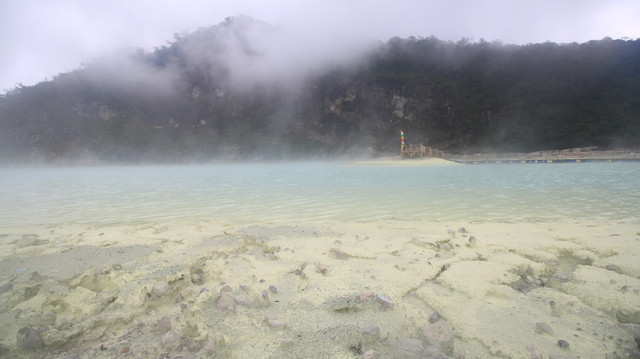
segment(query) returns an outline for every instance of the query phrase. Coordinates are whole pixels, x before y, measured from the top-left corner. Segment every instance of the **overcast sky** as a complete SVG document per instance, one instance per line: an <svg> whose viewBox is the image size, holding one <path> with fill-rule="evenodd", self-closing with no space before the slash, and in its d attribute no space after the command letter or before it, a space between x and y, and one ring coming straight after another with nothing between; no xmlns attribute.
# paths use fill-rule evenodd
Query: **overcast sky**
<svg viewBox="0 0 640 359"><path fill-rule="evenodd" d="M0 94L18 84L31 85L64 72L72 71L91 59L125 48L137 47L150 51L171 41L175 33L191 32L201 27L219 24L225 17L244 14L271 24L292 28L315 39L326 34L328 41L341 33L386 41L393 36L435 36L440 39L457 41L463 37L490 41L499 40L505 43L523 44L550 41L562 43L598 40L604 37L636 39L640 37L640 0L359 0L44 0L0 0Z"/></svg>

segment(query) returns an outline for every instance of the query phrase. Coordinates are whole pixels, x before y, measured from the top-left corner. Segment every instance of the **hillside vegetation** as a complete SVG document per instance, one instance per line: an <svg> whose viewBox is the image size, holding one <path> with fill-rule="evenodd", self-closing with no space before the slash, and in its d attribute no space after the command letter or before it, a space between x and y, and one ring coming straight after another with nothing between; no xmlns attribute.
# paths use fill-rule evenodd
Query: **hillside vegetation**
<svg viewBox="0 0 640 359"><path fill-rule="evenodd" d="M323 158L347 155L387 155L399 152L399 131L404 129L408 142L425 144L453 153L473 153L483 151L534 151L589 146L608 148L640 146L640 40L614 40L607 38L586 43L509 45L496 42L444 41L434 38L393 38L386 42L364 42L344 52L289 37L282 29L245 17L235 17L215 26L182 35L149 53L140 50L116 54L87 63L78 69L32 86L19 86L0 96L0 155L3 162L60 161L91 163L128 162L174 162L262 158L266 159Z"/></svg>

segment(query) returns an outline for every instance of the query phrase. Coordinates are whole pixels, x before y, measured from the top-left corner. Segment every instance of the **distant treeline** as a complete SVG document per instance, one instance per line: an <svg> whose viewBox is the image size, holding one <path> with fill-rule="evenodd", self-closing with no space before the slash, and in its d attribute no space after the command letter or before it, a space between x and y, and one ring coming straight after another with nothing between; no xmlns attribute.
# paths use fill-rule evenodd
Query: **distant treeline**
<svg viewBox="0 0 640 359"><path fill-rule="evenodd" d="M640 40L614 40L607 38L586 43L509 45L496 42L444 41L434 38L393 38L385 43L372 43L355 55L321 63L306 68L288 64L277 68L267 66L274 57L259 45L279 29L249 18L241 17L186 35L177 35L173 41L150 53L137 51L101 59L33 86L18 86L0 97L0 155L3 162L44 161L101 163L155 161L181 162L219 159L325 157L348 155L386 155L399 153L399 131L404 129L408 142L424 144L454 153L547 150L589 146L607 148L640 146Z"/></svg>

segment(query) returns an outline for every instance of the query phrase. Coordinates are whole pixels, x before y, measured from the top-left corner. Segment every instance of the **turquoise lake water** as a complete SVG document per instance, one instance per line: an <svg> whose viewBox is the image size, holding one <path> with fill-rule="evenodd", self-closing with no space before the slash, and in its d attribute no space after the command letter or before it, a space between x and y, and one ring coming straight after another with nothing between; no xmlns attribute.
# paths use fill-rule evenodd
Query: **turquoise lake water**
<svg viewBox="0 0 640 359"><path fill-rule="evenodd" d="M408 167L352 167L342 163L318 163L236 164L228 165L65 168L18 168L0 170L0 226L14 226L71 223L108 224L174 220L213 220L228 221L275 220L308 221L337 220L341 221L398 219L440 221L460 220L479 221L540 221L565 219L608 220L640 223L640 163L507 164L458 166Z"/></svg>

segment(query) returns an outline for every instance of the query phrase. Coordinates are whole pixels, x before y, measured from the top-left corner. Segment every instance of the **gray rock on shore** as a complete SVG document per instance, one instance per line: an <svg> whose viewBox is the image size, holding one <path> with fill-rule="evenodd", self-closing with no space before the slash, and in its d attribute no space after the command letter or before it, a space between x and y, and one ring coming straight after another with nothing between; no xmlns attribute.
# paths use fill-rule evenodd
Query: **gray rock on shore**
<svg viewBox="0 0 640 359"><path fill-rule="evenodd" d="M28 351L38 349L44 346L42 339L39 332L37 330L30 327L23 327L18 331L17 340L18 347L22 350Z"/></svg>
<svg viewBox="0 0 640 359"><path fill-rule="evenodd" d="M160 333L165 333L172 329L172 324L170 318L167 316L163 316L156 324L156 330Z"/></svg>
<svg viewBox="0 0 640 359"><path fill-rule="evenodd" d="M236 302L234 296L227 292L222 292L216 303L216 308L221 310L230 309L234 309L235 307Z"/></svg>
<svg viewBox="0 0 640 359"><path fill-rule="evenodd" d="M381 305L382 309L385 310L392 308L394 304L390 297L381 294L377 294L376 297L377 302Z"/></svg>
<svg viewBox="0 0 640 359"><path fill-rule="evenodd" d="M445 320L440 320L436 322L428 325L423 328L423 333L425 341L429 344L435 346L439 348L441 352L447 355L453 355L454 347L454 338L453 329Z"/></svg>
<svg viewBox="0 0 640 359"><path fill-rule="evenodd" d="M536 324L536 328L539 332L543 332L549 334L553 334L553 330L549 324L545 322L537 322Z"/></svg>
<svg viewBox="0 0 640 359"><path fill-rule="evenodd" d="M440 320L441 319L441 315L437 312L433 312L429 317L429 322L432 324Z"/></svg>
<svg viewBox="0 0 640 359"><path fill-rule="evenodd" d="M275 328L284 328L288 325L284 321L273 318L274 319L268 319L267 321L270 327Z"/></svg>
<svg viewBox="0 0 640 359"><path fill-rule="evenodd" d="M251 301L247 298L243 296L235 296L234 299L235 303L246 307L250 307L251 305Z"/></svg>
<svg viewBox="0 0 640 359"><path fill-rule="evenodd" d="M179 334L174 331L168 331L162 338L162 342L164 346L170 349L175 349L179 346L180 342L180 338Z"/></svg>
<svg viewBox="0 0 640 359"><path fill-rule="evenodd" d="M376 337L379 336L380 332L380 327L374 324L369 324L365 326L362 331L363 335L374 336Z"/></svg>
<svg viewBox="0 0 640 359"><path fill-rule="evenodd" d="M170 290L170 286L167 282L163 281L158 281L160 282L155 283L153 287L153 293L157 296L162 296L167 294Z"/></svg>

